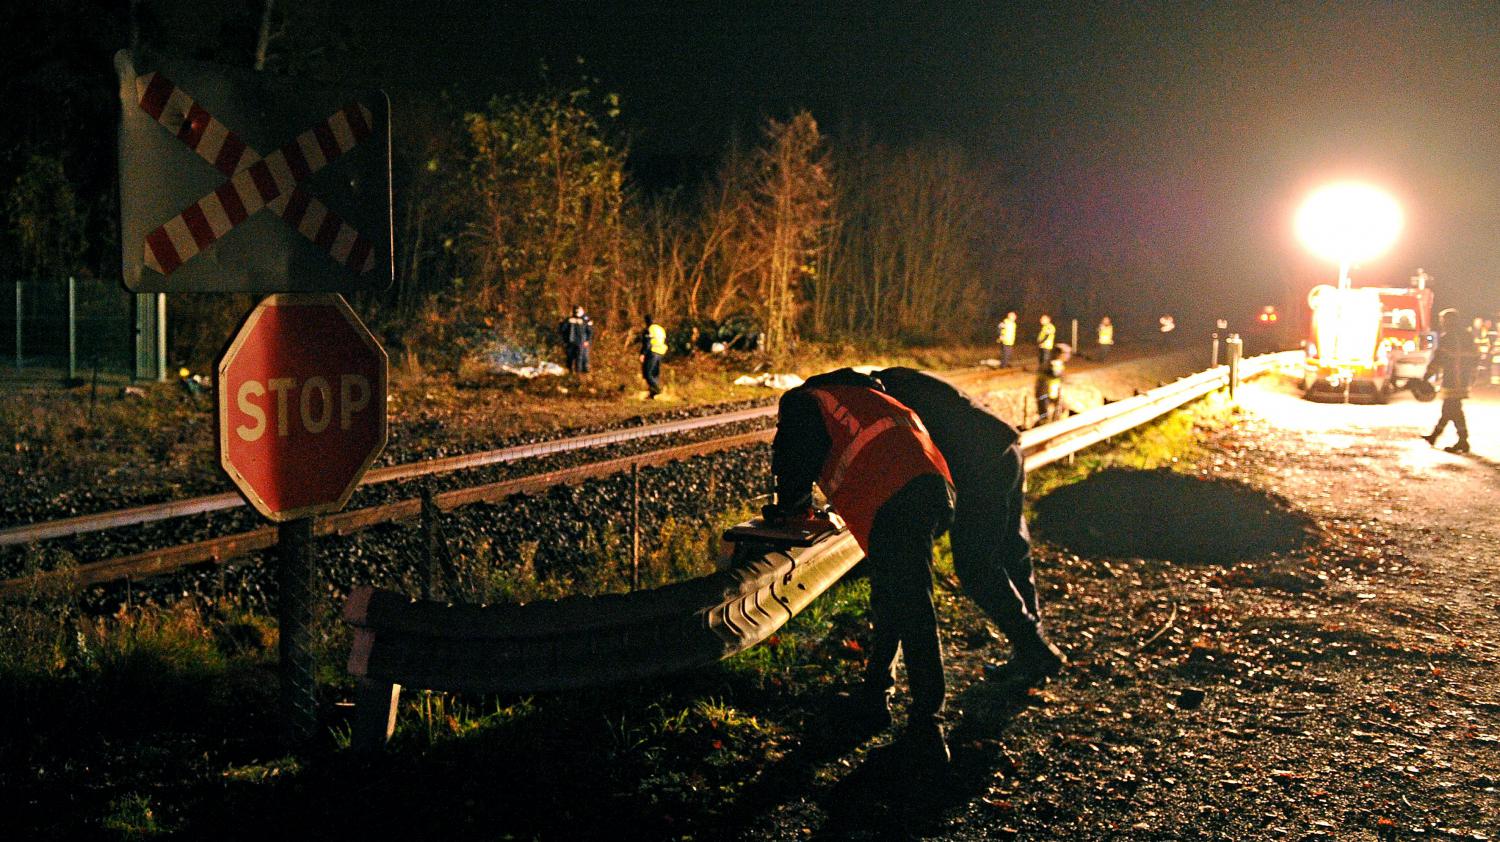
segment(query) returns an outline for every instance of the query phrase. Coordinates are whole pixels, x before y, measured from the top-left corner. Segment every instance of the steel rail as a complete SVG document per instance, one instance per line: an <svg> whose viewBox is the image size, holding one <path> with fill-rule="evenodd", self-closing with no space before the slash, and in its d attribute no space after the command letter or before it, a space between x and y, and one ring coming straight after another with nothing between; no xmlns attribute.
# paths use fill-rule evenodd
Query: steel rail
<svg viewBox="0 0 1500 842"><path fill-rule="evenodd" d="M774 405L603 432L384 467L370 470L358 485L364 486L489 466L718 426L772 417L777 413ZM246 505L235 491L216 494L0 529L0 546L15 545L236 508Z"/></svg>

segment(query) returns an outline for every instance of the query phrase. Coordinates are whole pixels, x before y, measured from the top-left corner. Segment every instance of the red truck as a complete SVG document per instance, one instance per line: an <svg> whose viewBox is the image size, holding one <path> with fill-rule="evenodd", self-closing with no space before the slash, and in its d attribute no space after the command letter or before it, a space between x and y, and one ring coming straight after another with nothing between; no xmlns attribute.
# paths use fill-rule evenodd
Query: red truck
<svg viewBox="0 0 1500 842"><path fill-rule="evenodd" d="M1436 340L1432 318L1433 291L1425 285L1427 276L1421 271L1407 288L1317 286L1309 293L1308 303L1312 311L1312 334L1305 346L1307 354L1302 384L1307 398L1334 398L1382 403L1395 393L1408 387L1419 400L1431 400L1435 393L1424 377Z"/></svg>

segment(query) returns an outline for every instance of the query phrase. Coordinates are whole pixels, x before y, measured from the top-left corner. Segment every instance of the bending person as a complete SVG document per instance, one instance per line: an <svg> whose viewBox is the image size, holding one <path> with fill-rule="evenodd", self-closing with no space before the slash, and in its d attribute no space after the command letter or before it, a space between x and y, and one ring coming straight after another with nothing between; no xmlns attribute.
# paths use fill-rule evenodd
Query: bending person
<svg viewBox="0 0 1500 842"><path fill-rule="evenodd" d="M763 511L771 524L808 518L812 513L812 486L815 481L867 555L863 563L869 572L874 641L863 688L850 696L845 725L866 732L888 726L897 653L903 653L911 696L907 731L900 742L912 760L927 768L944 766L949 757L940 722L946 691L932 592L932 541L946 529L952 516L953 492L947 464L914 413L886 393L873 378L845 369L814 377L782 396L772 458L777 501Z"/></svg>
<svg viewBox="0 0 1500 842"><path fill-rule="evenodd" d="M957 496L954 522L950 531L955 571L967 595L979 605L1007 637L1015 653L1009 663L985 670L991 679L1027 686L1056 674L1067 660L1044 636L1031 559L1029 534L1022 510L1024 474L1017 429L939 378L908 368L888 368L874 374L890 395L917 413L950 468Z"/></svg>

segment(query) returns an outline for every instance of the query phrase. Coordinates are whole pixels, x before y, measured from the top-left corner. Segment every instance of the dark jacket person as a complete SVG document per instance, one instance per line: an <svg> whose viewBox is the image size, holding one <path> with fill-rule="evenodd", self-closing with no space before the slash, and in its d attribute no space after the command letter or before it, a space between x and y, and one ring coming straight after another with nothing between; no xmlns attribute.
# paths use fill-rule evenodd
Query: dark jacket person
<svg viewBox="0 0 1500 842"><path fill-rule="evenodd" d="M1440 417L1432 432L1424 437L1433 446L1451 420L1459 440L1445 449L1450 452L1463 453L1469 452L1468 430L1462 404L1467 397L1473 382L1477 361L1473 339L1456 310L1446 309L1440 313L1440 334L1437 347L1425 375L1430 378L1441 371L1442 377L1441 395L1442 405Z"/></svg>
<svg viewBox="0 0 1500 842"><path fill-rule="evenodd" d="M782 396L772 458L778 500L764 512L770 521L802 518L811 512L812 486L815 481L865 552L870 581L874 640L863 689L852 695L851 726L882 726L891 720L888 707L898 649L904 655L911 695L905 746L919 763L943 764L949 757L938 718L944 705L945 683L932 594L932 543L947 527L952 515L953 495L948 466L915 413L884 392L874 378L846 369L816 376Z"/></svg>
<svg viewBox="0 0 1500 842"><path fill-rule="evenodd" d="M874 374L889 394L916 412L949 466L956 491L955 517L950 532L955 571L967 595L979 605L1007 637L1014 650L1014 659L991 675L1028 684L1057 672L1065 659L1042 633L1039 601L1031 563L1029 532L1023 514L1023 468L1017 429L939 378L908 368L889 368Z"/></svg>

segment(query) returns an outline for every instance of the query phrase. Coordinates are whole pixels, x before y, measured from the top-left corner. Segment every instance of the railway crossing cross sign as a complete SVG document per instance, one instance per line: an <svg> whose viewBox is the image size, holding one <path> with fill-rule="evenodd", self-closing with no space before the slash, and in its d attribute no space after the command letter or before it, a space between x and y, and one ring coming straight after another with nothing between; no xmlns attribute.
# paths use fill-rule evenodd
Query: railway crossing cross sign
<svg viewBox="0 0 1500 842"><path fill-rule="evenodd" d="M122 110L119 135L121 228L124 284L133 292L342 292L386 288L392 280L389 106L383 93L335 94L295 87L271 75L163 58L150 53L122 51L115 56Z"/></svg>
<svg viewBox="0 0 1500 842"><path fill-rule="evenodd" d="M271 521L283 522L341 509L386 442L387 355L340 295L291 293L271 295L253 310L218 363L218 434L221 465L250 504Z"/></svg>

